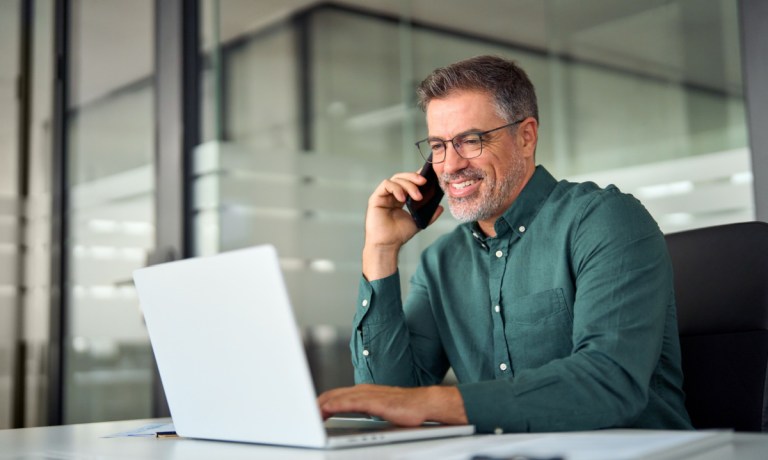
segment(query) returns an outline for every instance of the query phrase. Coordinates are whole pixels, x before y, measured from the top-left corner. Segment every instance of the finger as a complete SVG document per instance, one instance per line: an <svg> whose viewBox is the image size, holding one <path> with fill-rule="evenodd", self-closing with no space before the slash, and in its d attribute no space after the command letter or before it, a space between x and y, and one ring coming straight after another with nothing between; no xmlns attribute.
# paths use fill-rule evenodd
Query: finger
<svg viewBox="0 0 768 460"><path fill-rule="evenodd" d="M397 206L402 207L406 201L407 197L410 196L417 200L422 198L417 185L407 180L401 179L394 178L383 181L370 198L369 203L375 206L393 207Z"/></svg>
<svg viewBox="0 0 768 460"><path fill-rule="evenodd" d="M421 199L421 195L418 191L418 186L426 183L426 178L417 173L405 172L394 174L390 179L382 181L371 196L371 201L375 198L380 198L389 199L391 195L398 203L405 203L407 194L411 196L415 199ZM392 206L393 202L388 204Z"/></svg>
<svg viewBox="0 0 768 460"><path fill-rule="evenodd" d="M372 408L370 403L371 399L370 396L367 397L362 394L368 392L354 391L336 392L326 398L319 404L322 415L326 418L334 414L342 412L352 412L371 413Z"/></svg>
<svg viewBox="0 0 768 460"><path fill-rule="evenodd" d="M339 413L348 413L352 412L357 413L369 413L370 411L367 401L355 398L336 398L331 400L320 406L322 416L326 419L329 417Z"/></svg>
<svg viewBox="0 0 768 460"><path fill-rule="evenodd" d="M392 179L404 179L419 184L423 184L427 179L418 172L406 172L398 173L392 176Z"/></svg>
<svg viewBox="0 0 768 460"><path fill-rule="evenodd" d="M329 390L324 392L318 396L317 401L319 405L323 405L330 400L341 397L358 392L365 391L370 391L376 387L376 385L366 384L358 384L358 385L346 387L341 387Z"/></svg>
<svg viewBox="0 0 768 460"><path fill-rule="evenodd" d="M404 188L403 184L391 179L386 181L385 181L383 189L384 195L380 195L388 198L388 194L394 197L399 205L402 206L406 201L407 197L409 193L406 188Z"/></svg>
<svg viewBox="0 0 768 460"><path fill-rule="evenodd" d="M410 178L400 177L394 177L390 180L397 184L405 190L407 194L417 201L422 199L423 195L419 189L420 185L422 185L426 179L421 176L417 176L424 180L417 183L413 182Z"/></svg>

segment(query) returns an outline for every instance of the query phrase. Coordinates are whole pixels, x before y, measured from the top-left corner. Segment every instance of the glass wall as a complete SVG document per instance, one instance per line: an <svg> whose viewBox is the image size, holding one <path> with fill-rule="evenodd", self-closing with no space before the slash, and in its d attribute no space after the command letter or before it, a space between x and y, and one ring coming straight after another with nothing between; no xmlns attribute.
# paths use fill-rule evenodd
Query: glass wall
<svg viewBox="0 0 768 460"><path fill-rule="evenodd" d="M148 253L154 245L154 116L153 97L154 3L150 0L126 2L118 0L77 0L72 2L69 104L67 119L69 191L67 258L68 262L64 372L64 423L148 417L151 413L152 367L151 352L132 282L132 271L145 265Z"/></svg>
<svg viewBox="0 0 768 460"><path fill-rule="evenodd" d="M359 276L365 205L374 186L397 171L418 169L421 161L412 143L426 134L424 115L414 105L414 88L432 69L474 55L490 53L517 59L530 75L539 93L541 126L537 160L560 178L615 184L639 197L667 232L754 218L751 168L746 134L737 12L734 0L691 0L615 2L600 0L441 0L404 0L286 1L201 0L203 141L194 151L194 249L197 256L268 242L277 246L319 391L352 382L346 342ZM131 270L144 265L154 245L154 0L71 0L68 104L66 118L68 193L64 312L64 423L149 417L153 385L151 351L131 280ZM45 423L51 298L51 245L52 100L55 71L53 56L54 0L35 0L32 14L29 126L20 125L19 79L22 23L20 0L0 1L0 216L0 429L18 417L18 382L23 380L25 425ZM456 224L448 214L405 246L400 273L405 281L415 268L421 250ZM27 157L18 155L26 141Z"/></svg>
<svg viewBox="0 0 768 460"><path fill-rule="evenodd" d="M22 20L22 1L0 2L0 83L0 429L44 424L46 415L47 353L49 342L50 276L50 249L51 221L50 217L52 76L53 1L39 0Z"/></svg>
<svg viewBox="0 0 768 460"><path fill-rule="evenodd" d="M19 102L17 96L17 81L19 70L20 26L20 1L0 2L0 60L3 64L0 68L0 429L10 427L13 401L14 381L14 370L17 366L18 352L18 345L20 341L18 306L20 291L17 287L19 281L20 245L19 241L22 203L18 187L18 126Z"/></svg>
<svg viewBox="0 0 768 460"><path fill-rule="evenodd" d="M38 426L47 424L49 366L51 290L51 233L52 126L54 67L53 58L54 0L37 0L32 11L31 90L28 136L28 181L25 211L25 257L23 283L23 334L25 338L24 400L25 412L23 426Z"/></svg>
<svg viewBox="0 0 768 460"><path fill-rule="evenodd" d="M607 2L528 1L441 2L440 8L426 0L358 2L359 7L297 2L266 12L234 0L203 1L204 25L206 140L195 152L196 253L206 254L267 242L278 247L293 303L310 344L333 347L339 362L351 318L360 270L364 212L368 195L380 181L398 171L418 169L420 158L412 143L426 134L423 114L414 106L414 88L433 68L475 55L491 53L514 58L526 69L538 90L541 118L540 141L536 158L558 178L613 183L641 198L666 232L754 218L740 70L736 3L727 0ZM456 224L447 214L405 247L401 260L401 278L409 278L422 248ZM348 368L337 368L329 374L351 380Z"/></svg>
<svg viewBox="0 0 768 460"><path fill-rule="evenodd" d="M365 205L374 186L397 171L416 170L422 162L412 143L426 134L424 115L414 105L414 88L433 68L475 55L491 53L517 59L530 75L539 93L541 128L537 160L560 178L616 184L639 197L667 232L754 218L751 169L746 134L736 2L729 0L642 0L631 2L544 0L442 0L438 9L432 0L286 1L201 0L203 141L194 151L194 249L197 256L268 242L278 248L290 293L305 339L318 390L352 382L346 342L358 283ZM131 280L131 270L143 266L154 245L154 0L72 0L67 125L68 183L64 345L64 423L149 417L153 382L151 352ZM26 424L44 421L50 290L51 121L53 0L35 1L27 197L20 197L17 83L21 0L0 2L0 162L0 429L10 423L15 368L26 368ZM405 246L400 273L405 281L415 268L421 250L456 224L448 214Z"/></svg>

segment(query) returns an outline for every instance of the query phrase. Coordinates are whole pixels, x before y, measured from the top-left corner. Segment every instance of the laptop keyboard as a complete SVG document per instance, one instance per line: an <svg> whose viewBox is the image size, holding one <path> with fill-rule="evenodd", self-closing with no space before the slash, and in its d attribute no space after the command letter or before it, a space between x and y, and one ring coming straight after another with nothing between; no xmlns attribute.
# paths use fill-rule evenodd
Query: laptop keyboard
<svg viewBox="0 0 768 460"><path fill-rule="evenodd" d="M379 432L394 431L403 428L399 428L394 426L388 426L384 427L380 426L372 426L368 427L326 427L326 431L329 436L341 436L348 435L365 434L375 432Z"/></svg>

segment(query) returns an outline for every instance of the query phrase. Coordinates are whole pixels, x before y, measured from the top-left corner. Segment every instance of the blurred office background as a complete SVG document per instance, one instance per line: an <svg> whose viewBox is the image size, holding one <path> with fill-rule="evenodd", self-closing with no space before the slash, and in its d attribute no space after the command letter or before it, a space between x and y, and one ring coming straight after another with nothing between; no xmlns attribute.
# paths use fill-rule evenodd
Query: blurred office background
<svg viewBox="0 0 768 460"><path fill-rule="evenodd" d="M131 279L132 270L147 264L267 243L277 245L318 390L352 382L346 345L360 269L364 211L368 195L379 181L397 171L418 169L421 162L412 142L426 136L424 116L414 105L414 88L433 68L475 55L490 53L518 59L537 87L542 118L537 159L557 177L615 184L641 198L665 232L768 217L760 191L768 185L765 130L766 62L752 57L768 13L759 0L441 0L343 0L0 0L0 428L149 417L165 413L149 344ZM447 215L404 249L402 278L409 278L421 249L456 224Z"/></svg>

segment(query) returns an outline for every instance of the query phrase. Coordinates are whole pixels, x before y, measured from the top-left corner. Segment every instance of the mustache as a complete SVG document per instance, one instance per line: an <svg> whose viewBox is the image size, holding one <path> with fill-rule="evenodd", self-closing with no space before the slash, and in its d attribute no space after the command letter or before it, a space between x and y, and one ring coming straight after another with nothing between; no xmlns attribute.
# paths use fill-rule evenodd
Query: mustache
<svg viewBox="0 0 768 460"><path fill-rule="evenodd" d="M469 167L452 174L444 173L440 175L441 182L446 183L457 181L473 180L482 179L486 176L485 172L480 169L476 168L469 168Z"/></svg>

